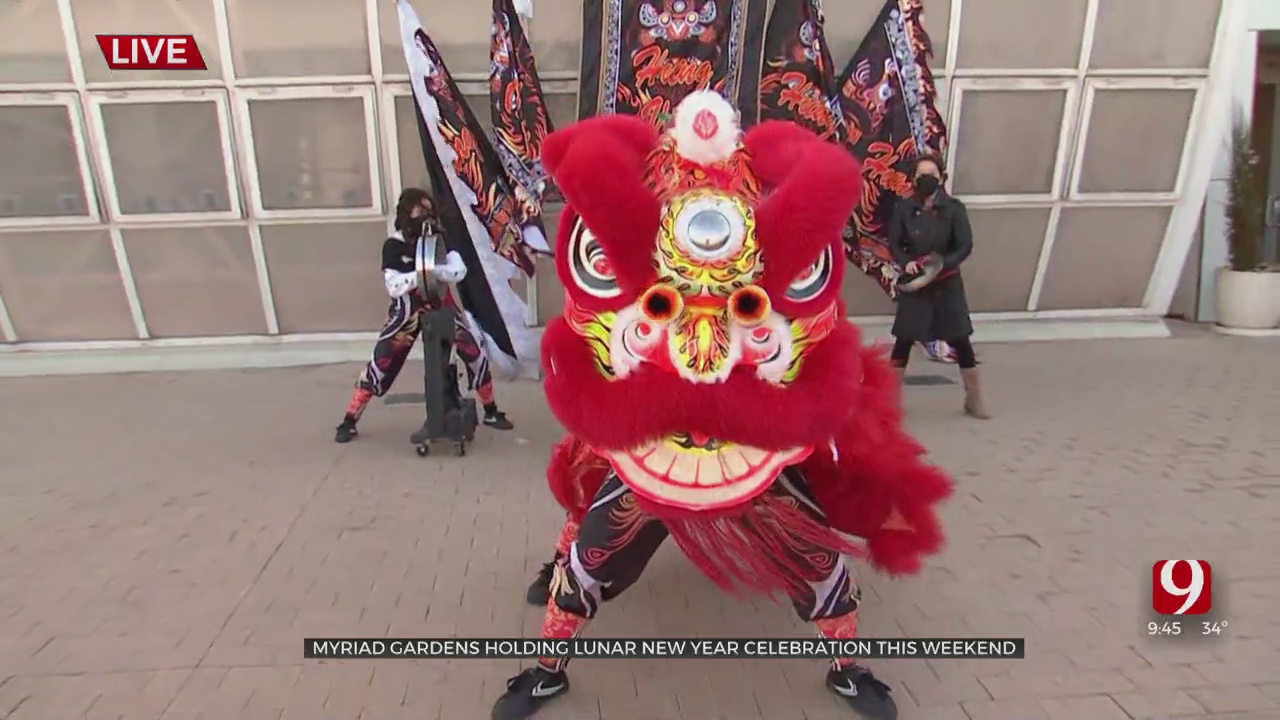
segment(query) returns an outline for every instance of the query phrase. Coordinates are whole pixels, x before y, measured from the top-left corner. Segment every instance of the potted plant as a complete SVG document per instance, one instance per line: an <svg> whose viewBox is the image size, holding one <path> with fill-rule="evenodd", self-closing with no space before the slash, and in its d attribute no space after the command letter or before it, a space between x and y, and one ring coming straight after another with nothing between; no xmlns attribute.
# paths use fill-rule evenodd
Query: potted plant
<svg viewBox="0 0 1280 720"><path fill-rule="evenodd" d="M1238 117L1232 129L1231 146L1231 161L1226 200L1226 240L1229 264L1219 269L1217 281L1217 310L1218 324L1224 327L1251 330L1280 328L1280 273L1273 272L1262 262L1267 198L1267 181L1261 161L1254 149L1249 124Z"/></svg>

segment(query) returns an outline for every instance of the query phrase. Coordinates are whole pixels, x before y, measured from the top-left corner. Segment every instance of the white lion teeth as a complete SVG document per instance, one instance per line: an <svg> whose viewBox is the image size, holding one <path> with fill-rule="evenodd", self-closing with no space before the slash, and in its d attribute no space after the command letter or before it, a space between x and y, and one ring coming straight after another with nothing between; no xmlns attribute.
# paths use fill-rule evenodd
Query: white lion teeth
<svg viewBox="0 0 1280 720"><path fill-rule="evenodd" d="M741 446L740 449L741 456L745 463L750 467L758 467L773 453L753 447Z"/></svg>
<svg viewBox="0 0 1280 720"><path fill-rule="evenodd" d="M664 439L649 446L627 451L612 451L607 453L615 471L631 489L641 496L660 502L695 509L713 509L748 500L760 494L774 481L781 470L807 453L806 448L794 448L778 451L771 451L731 444L721 446L718 451L689 450Z"/></svg>
<svg viewBox="0 0 1280 720"><path fill-rule="evenodd" d="M667 479L678 484L686 486L693 486L698 485L699 467L699 456L695 453L677 451L674 464L667 473Z"/></svg>
<svg viewBox="0 0 1280 720"><path fill-rule="evenodd" d="M720 462L724 470L724 474L729 477L740 477L748 473L750 469L750 465L744 458L741 450L735 447L729 447L720 453Z"/></svg>
<svg viewBox="0 0 1280 720"><path fill-rule="evenodd" d="M768 451L753 447L730 444L723 445L716 451L690 450L664 440L646 447L608 453L619 473L627 475L638 473L644 475L647 481L687 488L691 490L709 490L730 487L750 477L776 472L804 452L801 447L778 451Z"/></svg>
<svg viewBox="0 0 1280 720"><path fill-rule="evenodd" d="M664 445L659 445L655 448L651 448L646 455L642 456L641 463L645 468L659 477L666 475L672 466L675 460L675 454L672 449Z"/></svg>

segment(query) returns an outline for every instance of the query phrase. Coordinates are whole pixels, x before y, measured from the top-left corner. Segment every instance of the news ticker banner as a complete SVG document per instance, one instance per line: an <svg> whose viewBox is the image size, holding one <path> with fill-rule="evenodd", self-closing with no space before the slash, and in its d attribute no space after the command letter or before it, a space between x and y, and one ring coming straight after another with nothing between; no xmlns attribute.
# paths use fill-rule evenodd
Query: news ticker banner
<svg viewBox="0 0 1280 720"><path fill-rule="evenodd" d="M763 638L737 639L638 639L419 638L310 638L304 640L304 657L310 659L532 659L544 657L561 657L585 659L808 659L855 658L885 659L1025 659L1025 638L938 638L882 639L868 638L846 639L802 638L791 639Z"/></svg>

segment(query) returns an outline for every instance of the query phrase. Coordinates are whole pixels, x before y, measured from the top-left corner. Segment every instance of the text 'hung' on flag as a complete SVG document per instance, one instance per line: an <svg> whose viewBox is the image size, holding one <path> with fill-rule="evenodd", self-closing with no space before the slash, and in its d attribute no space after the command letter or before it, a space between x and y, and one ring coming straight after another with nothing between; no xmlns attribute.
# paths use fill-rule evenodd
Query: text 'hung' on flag
<svg viewBox="0 0 1280 720"><path fill-rule="evenodd" d="M832 57L825 37L822 0L777 0L772 9L764 43L764 63L759 92L759 120L786 120L805 127L824 139L844 145L847 137Z"/></svg>
<svg viewBox="0 0 1280 720"><path fill-rule="evenodd" d="M482 334L493 366L505 377L538 375L538 337L528 325L528 307L511 282L520 276L531 277L534 271L533 250L526 241L533 229L541 233L541 218L525 211L490 140L472 112L413 8L404 0L397 0L401 34L418 118L424 158L438 204L446 243L463 257L469 272L458 288L462 303Z"/></svg>
<svg viewBox="0 0 1280 720"><path fill-rule="evenodd" d="M638 116L664 129L682 98L697 90L715 90L741 111L744 127L755 123L767 0L584 0L578 115L580 119L598 115L622 114Z"/></svg>
<svg viewBox="0 0 1280 720"><path fill-rule="evenodd" d="M854 264L877 281L889 296L895 295L897 271L887 244L887 226L897 199L912 194L912 164L920 154L935 154L945 158L948 138L946 124L936 105L936 84L927 60L932 54L932 44L923 24L923 0L887 0L871 29L838 80L849 145L862 162L866 182L854 220L845 230L846 251Z"/></svg>

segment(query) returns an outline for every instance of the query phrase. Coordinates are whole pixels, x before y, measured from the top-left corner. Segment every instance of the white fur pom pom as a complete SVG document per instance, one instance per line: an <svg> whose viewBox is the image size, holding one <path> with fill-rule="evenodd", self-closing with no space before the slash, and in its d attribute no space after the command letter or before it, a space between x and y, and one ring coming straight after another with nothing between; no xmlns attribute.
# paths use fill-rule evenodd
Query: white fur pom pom
<svg viewBox="0 0 1280 720"><path fill-rule="evenodd" d="M738 147L740 136L740 129L736 112L730 103L714 90L695 91L685 97L676 108L674 122L670 132L675 141L677 152L686 159L704 165L726 161Z"/></svg>

